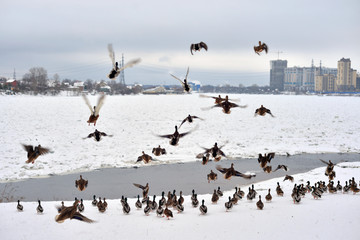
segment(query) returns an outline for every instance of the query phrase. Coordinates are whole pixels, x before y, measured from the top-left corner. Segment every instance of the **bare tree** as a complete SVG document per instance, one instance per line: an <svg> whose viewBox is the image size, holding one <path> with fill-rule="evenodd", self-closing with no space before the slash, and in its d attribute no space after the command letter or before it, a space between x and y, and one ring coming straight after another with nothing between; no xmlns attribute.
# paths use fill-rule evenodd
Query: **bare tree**
<svg viewBox="0 0 360 240"><path fill-rule="evenodd" d="M39 93L43 93L46 90L47 86L48 77L47 75L47 71L42 67L34 67L29 70L29 73L26 73L23 77L24 84L25 84L29 90L33 91L36 93L41 92Z"/></svg>

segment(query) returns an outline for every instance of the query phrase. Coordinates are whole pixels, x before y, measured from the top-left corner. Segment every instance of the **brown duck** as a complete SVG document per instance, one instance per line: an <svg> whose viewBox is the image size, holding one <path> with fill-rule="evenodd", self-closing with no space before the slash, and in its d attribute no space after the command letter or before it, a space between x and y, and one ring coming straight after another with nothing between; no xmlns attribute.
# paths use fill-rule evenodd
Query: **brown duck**
<svg viewBox="0 0 360 240"><path fill-rule="evenodd" d="M179 78L173 75L174 74L169 74L173 77L178 80L181 84L185 92L190 93L191 91L191 89L189 85L188 84L187 79L189 72L189 67L188 67L186 75L184 81L183 81Z"/></svg>
<svg viewBox="0 0 360 240"><path fill-rule="evenodd" d="M230 102L228 97L226 94L225 100L220 103L215 105L212 107L211 108L217 107L221 107L222 108L224 113L226 114L230 114L231 112L231 108L239 107L242 108L246 108L247 106L248 105L243 105L243 106Z"/></svg>
<svg viewBox="0 0 360 240"><path fill-rule="evenodd" d="M190 45L190 50L192 55L193 55L193 51L200 51L202 48L206 50L207 52L208 48L207 44L201 41L200 43L194 43Z"/></svg>
<svg viewBox="0 0 360 240"><path fill-rule="evenodd" d="M94 126L96 126L96 121L98 120L99 116L99 112L104 102L105 96L103 93L98 99L98 101L97 106L91 107L90 103L86 95L84 93L82 96L86 104L89 108L91 112L91 114L87 122L90 126L90 123L94 123Z"/></svg>
<svg viewBox="0 0 360 240"><path fill-rule="evenodd" d="M157 135L160 137L167 138L171 139L170 140L169 144L174 146L178 145L179 141L180 138L185 136L189 134L190 133L192 132L190 131L183 133L180 134L178 131L178 129L176 125L175 127L175 132L173 134L161 135Z"/></svg>
<svg viewBox="0 0 360 240"><path fill-rule="evenodd" d="M230 168L223 168L219 165L216 166L216 169L222 173L224 174L224 178L230 180L232 176L242 177L248 179L252 179L250 178L255 177L255 175L245 174L239 172L234 169L234 164L232 163Z"/></svg>
<svg viewBox="0 0 360 240"><path fill-rule="evenodd" d="M75 187L80 191L81 191L85 190L88 185L88 180L84 180L82 177L82 175L80 175L80 179L75 181Z"/></svg>
<svg viewBox="0 0 360 240"><path fill-rule="evenodd" d="M260 167L263 168L265 168L268 162L270 163L273 158L275 157L275 153L273 151L272 153L271 153L266 154L265 152L264 157L260 152L258 158L258 163L260 163Z"/></svg>
<svg viewBox="0 0 360 240"><path fill-rule="evenodd" d="M153 160L153 158L149 155L145 154L144 150L143 152L142 150L142 155L138 157L137 162L136 160L136 164L138 162L144 161L145 165L146 164Z"/></svg>
<svg viewBox="0 0 360 240"><path fill-rule="evenodd" d="M51 151L47 148L43 148L39 143L39 145L34 147L31 145L26 145L22 144L24 149L27 151L27 155L28 161L27 159L26 163L30 163L34 164L34 161L41 155L43 155L48 153Z"/></svg>
<svg viewBox="0 0 360 240"><path fill-rule="evenodd" d="M198 119L203 120L203 119L194 115L192 116L189 114L181 123L179 127L180 130L180 126L181 127L183 123L187 122L192 123L194 119Z"/></svg>
<svg viewBox="0 0 360 240"><path fill-rule="evenodd" d="M74 206L69 207L65 207L61 209L59 214L57 216L56 214L55 220L56 222L61 223L65 221L67 219L74 219L90 223L94 222L94 221L84 216L78 212L77 213L77 208L79 204L79 200L76 200L73 205Z"/></svg>
<svg viewBox="0 0 360 240"><path fill-rule="evenodd" d="M211 170L210 174L207 175L208 184L209 183L211 182L209 181L213 181L217 180L217 174L215 173Z"/></svg>
<svg viewBox="0 0 360 240"><path fill-rule="evenodd" d="M259 115L261 116L265 116L266 113L270 114L273 118L274 117L270 110L271 109L268 109L264 107L263 106L262 104L261 107L257 109L256 109L254 117L255 116Z"/></svg>
<svg viewBox="0 0 360 240"><path fill-rule="evenodd" d="M165 148L161 148L160 145L156 148L153 148L152 153L156 156L158 156L166 154L166 152Z"/></svg>
<svg viewBox="0 0 360 240"><path fill-rule="evenodd" d="M147 198L149 190L149 185L147 182L145 186L139 185L141 184L133 183L133 185L143 190L143 198Z"/></svg>
<svg viewBox="0 0 360 240"><path fill-rule="evenodd" d="M254 50L256 54L260 55L259 53L263 51L266 51L264 52L268 53L268 47L265 43L261 43L261 41L259 41L259 46L254 46Z"/></svg>

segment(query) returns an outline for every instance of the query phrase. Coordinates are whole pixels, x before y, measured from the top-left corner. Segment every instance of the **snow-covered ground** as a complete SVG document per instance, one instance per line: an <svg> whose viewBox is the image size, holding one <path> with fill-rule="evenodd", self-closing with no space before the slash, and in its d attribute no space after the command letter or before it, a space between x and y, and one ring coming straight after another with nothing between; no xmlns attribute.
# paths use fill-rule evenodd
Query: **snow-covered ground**
<svg viewBox="0 0 360 240"><path fill-rule="evenodd" d="M229 95L232 99L241 98L240 105L248 104L248 108L234 108L229 115L223 113L218 107L204 112L202 109L213 105L213 98L200 98L198 94L184 95L149 96L144 95L128 96L107 96L96 126L89 126L86 122L91 113L81 97L10 96L0 96L0 135L0 152L1 156L0 175L1 182L45 176L49 174L63 174L109 167L132 167L142 151L151 155L152 148L160 145L167 149L168 155L156 157L159 161L150 163L155 164L196 161L195 156L203 150L200 146L210 148L216 141L220 145L225 145L222 150L231 158L248 157L255 157L260 153L273 151L279 154L319 153L324 152L360 152L360 113L358 109L360 105L360 98L356 97L260 95ZM196 120L193 124L184 123L179 132L195 129L192 133L180 139L178 147L170 146L167 139L155 136L173 133L175 125L179 125L188 114L195 115L206 120ZM34 164L26 164L26 154L20 143L34 145L40 144L51 149L52 153L39 157ZM115 136L105 137L99 142L89 139L81 139L96 129ZM270 109L275 116L254 117L254 112L261 104ZM89 96L91 104L96 104L98 96ZM139 167L145 163L138 163Z"/></svg>
<svg viewBox="0 0 360 240"><path fill-rule="evenodd" d="M263 210L257 210L256 205L257 200L250 201L243 199L228 212L225 211L224 203L234 191L225 192L223 197L215 204L211 204L211 194L197 196L200 201L204 199L208 209L208 215L200 215L199 209L191 207L190 196L185 196L184 213L178 213L173 209L174 219L158 218L154 212L146 217L143 210L136 210L134 204L137 199L128 199L131 209L130 215L123 214L119 199L113 200L107 200L108 208L105 213L101 213L91 205L91 201L84 201L85 210L82 214L97 222L91 224L74 220L67 220L63 223L56 223L54 219L57 214L55 207L61 202L41 202L45 212L41 214L36 213L37 202L23 202L24 212L18 212L16 208L17 203L0 203L0 232L3 239L11 240L28 239L72 239L76 238L87 239L156 239L264 239L272 240L285 239L359 239L360 230L359 205L360 195L351 193L345 194L339 192L334 194L324 193L321 199L315 200L308 192L299 204L294 204L290 195L294 184L300 184L310 180L312 185L319 180L329 182L324 174L325 166L306 173L294 175L294 183L279 178L273 179L255 184L255 189L263 198L267 193L267 189L271 187L273 199L270 203L263 200L265 205ZM340 181L343 186L353 176L358 183L360 176L360 161L350 163L341 163L334 167L337 177L334 182ZM275 191L277 181L285 192L283 197L276 196ZM246 193L249 186L240 186ZM67 201L64 205L69 206L73 203Z"/></svg>

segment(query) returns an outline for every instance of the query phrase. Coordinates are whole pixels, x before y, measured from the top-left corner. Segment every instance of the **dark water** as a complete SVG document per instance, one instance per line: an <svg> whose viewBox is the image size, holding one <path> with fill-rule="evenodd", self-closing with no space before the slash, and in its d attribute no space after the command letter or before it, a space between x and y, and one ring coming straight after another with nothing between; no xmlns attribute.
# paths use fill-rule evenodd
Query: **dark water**
<svg viewBox="0 0 360 240"><path fill-rule="evenodd" d="M281 170L268 174L263 172L256 159L221 160L220 162L209 162L206 166L198 162L179 164L156 165L138 168L112 168L80 173L64 175L57 175L44 178L36 178L18 182L0 183L0 190L2 202L15 201L20 198L24 201L49 200L72 200L76 197L91 200L93 195L114 199L119 198L123 195L127 197L135 197L142 192L132 184L137 183L145 185L148 182L150 186L150 195L161 195L161 192L176 189L178 193L181 189L185 195L191 194L191 190L195 189L198 194L212 193L213 189L220 186L222 190L228 190L232 189L236 186L246 185L250 183L254 183L269 179L308 171L315 168L325 166L319 159L330 160L335 163L346 161L360 161L360 154L354 153L348 153L344 154L305 154L289 156L277 156L270 162L274 169L279 164L287 165L290 169L288 172ZM251 171L256 173L256 177L248 180L234 176L231 180L225 180L220 173L214 168L218 164L224 167L230 167L231 162L235 164L235 169L241 172ZM78 191L75 187L75 180L78 179L80 174L89 181L88 188L82 192ZM214 182L208 183L206 178L211 169L218 174L218 180Z"/></svg>

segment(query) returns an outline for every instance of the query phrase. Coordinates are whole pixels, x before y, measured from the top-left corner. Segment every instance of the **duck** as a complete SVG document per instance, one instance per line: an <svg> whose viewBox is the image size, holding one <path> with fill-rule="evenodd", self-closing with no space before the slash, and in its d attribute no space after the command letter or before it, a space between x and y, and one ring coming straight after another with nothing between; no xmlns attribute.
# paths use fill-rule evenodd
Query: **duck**
<svg viewBox="0 0 360 240"><path fill-rule="evenodd" d="M240 105L230 102L228 97L226 94L225 100L220 103L213 106L211 108L217 107L221 107L222 108L224 113L226 114L230 114L231 112L231 108L239 107L240 108L245 108L248 106L246 105Z"/></svg>
<svg viewBox="0 0 360 240"><path fill-rule="evenodd" d="M19 211L23 211L23 205L20 204L20 200L18 200L17 209Z"/></svg>
<svg viewBox="0 0 360 240"><path fill-rule="evenodd" d="M190 51L193 56L193 51L200 51L201 49L205 49L207 52L208 48L207 44L201 41L202 42L196 43L192 43L190 46Z"/></svg>
<svg viewBox="0 0 360 240"><path fill-rule="evenodd" d="M151 211L150 203L149 202L151 201L147 200L146 203L146 207L144 208L144 212L147 217L150 213Z"/></svg>
<svg viewBox="0 0 360 240"><path fill-rule="evenodd" d="M42 206L41 207L41 203L39 199L38 201L38 205L36 209L38 214L43 213L44 210Z"/></svg>
<svg viewBox="0 0 360 240"><path fill-rule="evenodd" d="M244 194L243 194L241 190L236 187L235 188L235 194L234 192L235 197L239 200L241 200Z"/></svg>
<svg viewBox="0 0 360 240"><path fill-rule="evenodd" d="M147 197L143 197L141 201L142 203L143 204L147 204L145 203L149 200L150 202L150 200L149 196L145 196Z"/></svg>
<svg viewBox="0 0 360 240"><path fill-rule="evenodd" d="M140 198L140 195L138 195L137 198L138 198L135 204L135 206L137 209L141 209L142 208L142 204L139 198Z"/></svg>
<svg viewBox="0 0 360 240"><path fill-rule="evenodd" d="M177 201L176 208L179 214L180 213L184 211L184 207L181 202L180 199Z"/></svg>
<svg viewBox="0 0 360 240"><path fill-rule="evenodd" d="M342 191L342 184L341 186L340 181L338 181L337 184L336 188L338 191Z"/></svg>
<svg viewBox="0 0 360 240"><path fill-rule="evenodd" d="M79 191L83 191L87 188L88 184L88 180L83 179L82 176L83 175L80 175L80 179L75 181L75 186Z"/></svg>
<svg viewBox="0 0 360 240"><path fill-rule="evenodd" d="M160 144L157 148L153 148L152 153L156 156L165 155L166 153L166 152L165 148L161 148Z"/></svg>
<svg viewBox="0 0 360 240"><path fill-rule="evenodd" d="M218 197L217 192L215 188L211 199L212 203L216 204L219 199L219 195Z"/></svg>
<svg viewBox="0 0 360 240"><path fill-rule="evenodd" d="M316 199L321 198L322 192L316 187L316 183L315 186L312 186L312 191L311 193L315 200Z"/></svg>
<svg viewBox="0 0 360 240"><path fill-rule="evenodd" d="M179 142L180 138L185 136L192 132L192 131L185 132L180 134L178 131L178 127L176 125L175 128L175 132L172 134L162 135L158 135L159 137L168 138L170 139L169 144L173 146L177 146Z"/></svg>
<svg viewBox="0 0 360 240"><path fill-rule="evenodd" d="M136 163L139 162L143 161L145 164L150 163L148 162L153 161L153 158L149 155L144 153L146 152L142 151L142 155L138 157L137 161L136 162Z"/></svg>
<svg viewBox="0 0 360 240"><path fill-rule="evenodd" d="M142 195L143 193L143 198L146 198L148 194L149 190L149 185L147 182L145 186L139 185L141 184L133 183L134 186L139 188L143 190Z"/></svg>
<svg viewBox="0 0 360 240"><path fill-rule="evenodd" d="M195 192L194 188L192 191L191 201L192 199L192 202L195 198L196 200Z"/></svg>
<svg viewBox="0 0 360 240"><path fill-rule="evenodd" d="M350 186L350 190L353 191L354 194L358 193L360 190L355 184L351 184Z"/></svg>
<svg viewBox="0 0 360 240"><path fill-rule="evenodd" d="M105 96L103 93L98 99L97 106L95 106L91 107L90 103L86 95L84 93L82 96L87 106L89 107L91 114L87 122L90 127L90 125L92 122L96 127L96 123L99 117L99 112L104 103L105 97Z"/></svg>
<svg viewBox="0 0 360 240"><path fill-rule="evenodd" d="M180 191L179 200L182 205L184 202L184 197L181 195L183 194L182 191Z"/></svg>
<svg viewBox="0 0 360 240"><path fill-rule="evenodd" d="M71 207L64 207L58 215L56 215L55 220L56 222L61 223L65 221L67 219L74 219L90 223L94 222L94 221L77 212L78 204L79 204L79 200L76 200Z"/></svg>
<svg viewBox="0 0 360 240"><path fill-rule="evenodd" d="M164 210L162 207L161 200L159 200L158 208L157 208L156 212L158 217L159 217L163 216Z"/></svg>
<svg viewBox="0 0 360 240"><path fill-rule="evenodd" d="M333 180L336 176L336 172L335 171L331 171L328 176L329 180Z"/></svg>
<svg viewBox="0 0 360 240"><path fill-rule="evenodd" d="M266 201L270 202L272 200L272 196L270 192L271 190L269 187L268 192L268 193L265 197Z"/></svg>
<svg viewBox="0 0 360 240"><path fill-rule="evenodd" d="M173 192L171 196L173 205L174 209L175 208L178 200L177 201L176 190L173 190Z"/></svg>
<svg viewBox="0 0 360 240"><path fill-rule="evenodd" d="M168 191L167 199L166 204L166 206L173 206L172 195L170 191Z"/></svg>
<svg viewBox="0 0 360 240"><path fill-rule="evenodd" d="M103 204L106 209L108 205L106 201L106 198L103 198ZM125 197L125 203L127 199Z"/></svg>
<svg viewBox="0 0 360 240"><path fill-rule="evenodd" d="M273 152L266 154L265 152L264 156L260 153L259 152L258 159L258 163L260 163L260 167L263 168L265 168L267 165L268 162L269 164L274 157L275 157L275 153Z"/></svg>
<svg viewBox="0 0 360 240"><path fill-rule="evenodd" d="M205 201L206 200L202 199L202 203L199 208L200 211L202 215L205 215L207 212L207 205L206 207L204 203Z"/></svg>
<svg viewBox="0 0 360 240"><path fill-rule="evenodd" d="M294 178L292 176L288 175L286 175L283 181L289 180L289 181L293 182L294 180Z"/></svg>
<svg viewBox="0 0 360 240"><path fill-rule="evenodd" d="M62 200L61 205L62 206L57 207L58 213L60 213L62 209L64 209L65 208L64 203Z"/></svg>
<svg viewBox="0 0 360 240"><path fill-rule="evenodd" d="M220 198L221 197L223 196L223 193L220 189L220 185L217 190L217 194Z"/></svg>
<svg viewBox="0 0 360 240"><path fill-rule="evenodd" d="M153 200L150 205L151 210L155 211L157 209L158 205L155 199L156 197L156 195L154 195L153 198Z"/></svg>
<svg viewBox="0 0 360 240"><path fill-rule="evenodd" d="M214 145L214 146L210 148L206 149L208 148L202 148L205 150L204 154L210 153L211 155L215 160L215 161L219 161L223 155L223 157L226 157L225 153L220 149L224 146L218 147L218 145L216 141Z"/></svg>
<svg viewBox="0 0 360 240"><path fill-rule="evenodd" d="M241 190L240 186L238 189L238 195L242 196L241 197L242 199L245 195L245 192Z"/></svg>
<svg viewBox="0 0 360 240"><path fill-rule="evenodd" d="M299 187L297 187L294 193L293 195L292 193L292 196L294 203L300 203L301 199L301 194L299 192Z"/></svg>
<svg viewBox="0 0 360 240"><path fill-rule="evenodd" d="M108 75L107 76L110 80L114 80L119 76L120 72L127 68L132 67L140 62L141 60L140 58L136 59L134 59L128 62L123 66L119 68L118 64L119 63L115 61L115 54L113 49L112 44L108 44L108 48L109 56L112 62L112 69Z"/></svg>
<svg viewBox="0 0 360 240"><path fill-rule="evenodd" d="M233 205L237 205L238 200L239 200L234 192L232 199L231 197L231 202L232 200Z"/></svg>
<svg viewBox="0 0 360 240"><path fill-rule="evenodd" d="M164 196L165 192L164 194L164 191L162 191L162 197L159 201L159 205L162 205L160 206L165 205L166 200Z"/></svg>
<svg viewBox="0 0 360 240"><path fill-rule="evenodd" d="M97 204L97 205L99 212L104 213L106 210L106 208L103 202L102 202L100 197L99 196L99 200Z"/></svg>
<svg viewBox="0 0 360 240"><path fill-rule="evenodd" d="M232 209L233 205L232 201L230 196L228 197L229 201L224 203L226 204L225 205L226 211L228 211Z"/></svg>
<svg viewBox="0 0 360 240"><path fill-rule="evenodd" d="M80 199L80 205L79 203L78 208L79 212L83 212L84 210L83 199Z"/></svg>
<svg viewBox="0 0 360 240"><path fill-rule="evenodd" d="M27 159L26 163L30 163L34 164L35 160L41 155L44 155L50 152L50 149L42 147L40 144L37 146L33 147L32 145L28 145L22 144L23 147L27 153Z"/></svg>
<svg viewBox="0 0 360 240"><path fill-rule="evenodd" d="M210 157L210 155L211 154L207 153L206 154L202 156L202 165L206 165L209 161Z"/></svg>
<svg viewBox="0 0 360 240"><path fill-rule="evenodd" d="M113 137L112 136L114 135L109 135L104 132L101 132L96 129L95 130L94 132L89 134L87 137L83 138L84 139L91 138L93 137L95 141L98 141L99 142L103 136Z"/></svg>
<svg viewBox="0 0 360 240"><path fill-rule="evenodd" d="M198 206L199 204L199 202L197 198L197 194L195 194L193 199L192 200L192 205L194 208Z"/></svg>
<svg viewBox="0 0 360 240"><path fill-rule="evenodd" d="M266 108L262 105L261 106L261 107L256 109L255 112L254 116L256 117L257 115L264 116L265 116L266 113L271 115L273 118L274 116L271 112L271 110Z"/></svg>
<svg viewBox="0 0 360 240"><path fill-rule="evenodd" d="M183 81L179 78L173 75L174 74L170 74L173 78L177 79L181 84L184 90L184 92L190 93L191 91L191 89L189 85L188 84L187 79L189 72L189 66L187 69L187 72L184 80Z"/></svg>
<svg viewBox="0 0 360 240"><path fill-rule="evenodd" d="M169 221L170 217L173 218L173 215L171 210L166 207L164 211L164 215L166 216Z"/></svg>
<svg viewBox="0 0 360 240"><path fill-rule="evenodd" d="M92 204L93 206L97 206L98 201L97 200L95 195L93 195L93 199Z"/></svg>
<svg viewBox="0 0 360 240"><path fill-rule="evenodd" d="M230 180L232 176L241 177L248 179L252 179L251 178L256 176L254 175L248 174L244 174L239 172L234 169L234 165L235 164L231 163L231 167L229 168L223 168L219 165L216 166L216 169L222 173L224 174L224 178L228 180Z"/></svg>
<svg viewBox="0 0 360 240"><path fill-rule="evenodd" d="M307 191L307 192L311 192L312 190L312 188L310 184L310 181L307 181L307 185L305 187Z"/></svg>
<svg viewBox="0 0 360 240"><path fill-rule="evenodd" d="M215 173L211 170L210 174L207 175L208 184L209 183L211 182L209 181L213 181L217 180L217 174Z"/></svg>
<svg viewBox="0 0 360 240"><path fill-rule="evenodd" d="M343 188L343 193L348 193L349 189L350 191L350 186L349 186L347 181L345 181L345 186Z"/></svg>
<svg viewBox="0 0 360 240"><path fill-rule="evenodd" d="M267 173L271 173L272 171L272 165L271 167L270 165L265 167L264 166L263 171Z"/></svg>
<svg viewBox="0 0 360 240"><path fill-rule="evenodd" d="M123 207L123 213L125 214L129 214L131 210L130 206L127 201L127 198L125 198L125 201Z"/></svg>
<svg viewBox="0 0 360 240"><path fill-rule="evenodd" d="M257 203L256 202L257 209L262 210L264 206L264 204L261 200L261 195L259 195L259 199Z"/></svg>
<svg viewBox="0 0 360 240"><path fill-rule="evenodd" d="M260 52L265 51L267 55L268 51L268 47L266 43L261 43L263 42L259 41L259 46L254 46L254 50L256 54L260 55Z"/></svg>
<svg viewBox="0 0 360 240"><path fill-rule="evenodd" d="M247 200L251 200L250 201L254 199L256 196L256 191L252 188L249 187L249 191L247 195Z"/></svg>
<svg viewBox="0 0 360 240"><path fill-rule="evenodd" d="M279 182L277 182L277 186L276 191L278 196L283 196L284 193L279 184Z"/></svg>
<svg viewBox="0 0 360 240"><path fill-rule="evenodd" d="M179 127L179 129L180 129L183 123L187 122L192 123L194 119L205 120L197 116L193 115L191 115L189 114L181 123Z"/></svg>

